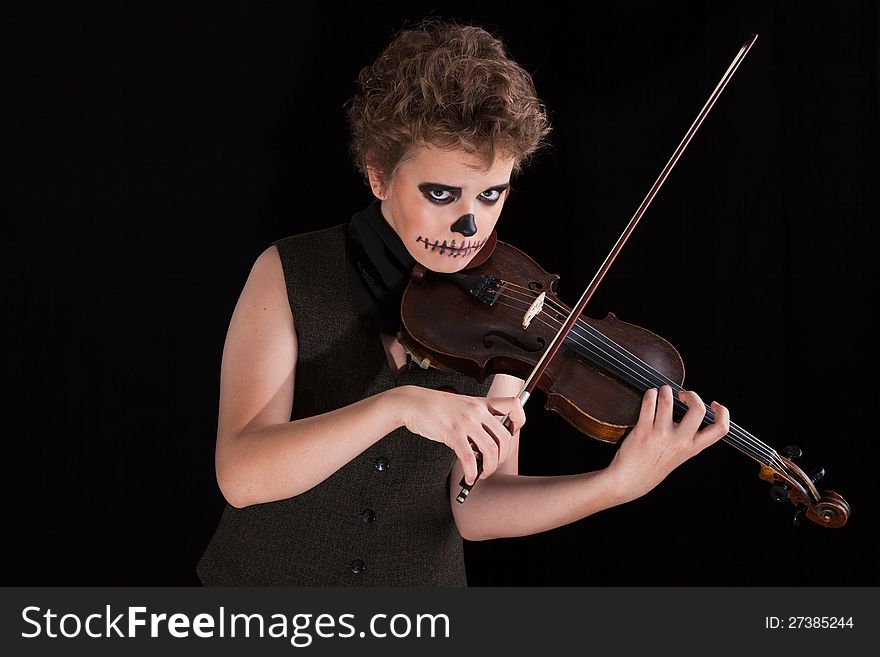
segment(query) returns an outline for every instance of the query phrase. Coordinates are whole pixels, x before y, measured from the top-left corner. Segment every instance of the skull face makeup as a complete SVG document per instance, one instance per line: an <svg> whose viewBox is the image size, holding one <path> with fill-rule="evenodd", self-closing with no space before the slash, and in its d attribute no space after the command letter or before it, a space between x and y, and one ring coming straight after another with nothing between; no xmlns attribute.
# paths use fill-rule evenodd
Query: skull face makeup
<svg viewBox="0 0 880 657"><path fill-rule="evenodd" d="M382 201L381 208L383 217L399 236L414 259L428 269L439 272L453 272L461 270L469 263L495 227L508 192L510 178L514 163L512 158L497 157L489 169L485 171L479 159L461 151L440 149L433 147L418 147L397 169L386 185L371 170L370 181L374 195Z"/></svg>

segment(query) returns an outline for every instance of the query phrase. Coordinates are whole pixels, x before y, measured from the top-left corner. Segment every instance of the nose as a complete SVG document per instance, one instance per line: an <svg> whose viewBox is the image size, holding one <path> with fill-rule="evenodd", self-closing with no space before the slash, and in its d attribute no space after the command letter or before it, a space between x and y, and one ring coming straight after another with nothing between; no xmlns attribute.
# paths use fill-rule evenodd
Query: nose
<svg viewBox="0 0 880 657"><path fill-rule="evenodd" d="M466 237L470 237L476 234L477 228L475 220L475 216L472 212L459 218L451 227L451 231L459 233Z"/></svg>

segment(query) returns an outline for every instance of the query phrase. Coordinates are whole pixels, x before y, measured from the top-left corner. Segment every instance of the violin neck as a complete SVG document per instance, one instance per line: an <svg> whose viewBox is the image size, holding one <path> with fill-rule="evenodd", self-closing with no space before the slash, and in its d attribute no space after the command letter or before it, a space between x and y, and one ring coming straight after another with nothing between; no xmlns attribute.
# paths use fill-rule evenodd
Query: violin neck
<svg viewBox="0 0 880 657"><path fill-rule="evenodd" d="M732 421L729 426L729 431L721 440L731 445L758 462L769 467L773 467L778 459L774 458L779 456L775 450ZM686 404L678 399L678 394L682 387L673 385L674 407L677 414L682 415L689 409ZM707 405L705 415L701 423L701 428L715 423L714 412Z"/></svg>

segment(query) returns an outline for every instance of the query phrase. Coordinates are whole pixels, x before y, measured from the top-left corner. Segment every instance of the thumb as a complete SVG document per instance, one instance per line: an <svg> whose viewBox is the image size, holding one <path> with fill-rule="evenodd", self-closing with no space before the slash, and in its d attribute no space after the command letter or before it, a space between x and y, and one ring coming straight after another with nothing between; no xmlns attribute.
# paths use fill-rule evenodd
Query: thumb
<svg viewBox="0 0 880 657"><path fill-rule="evenodd" d="M495 416L508 416L510 423L509 432L514 435L525 424L526 418L522 405L518 397L494 397L492 398L487 398L487 407Z"/></svg>

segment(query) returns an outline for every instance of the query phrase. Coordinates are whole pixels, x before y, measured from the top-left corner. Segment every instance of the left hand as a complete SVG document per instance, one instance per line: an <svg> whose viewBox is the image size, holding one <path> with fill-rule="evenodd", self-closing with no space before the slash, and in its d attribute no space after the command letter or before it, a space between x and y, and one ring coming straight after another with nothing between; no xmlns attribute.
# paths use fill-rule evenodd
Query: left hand
<svg viewBox="0 0 880 657"><path fill-rule="evenodd" d="M688 410L678 423L673 421L673 397L671 387L666 385L658 389L652 388L645 392L638 421L622 443L608 467L622 502L633 500L652 490L674 469L720 439L729 432L729 413L727 408L714 401L710 406L715 416L715 422L700 429L707 409L697 393L690 391L681 391L679 399L688 405Z"/></svg>

